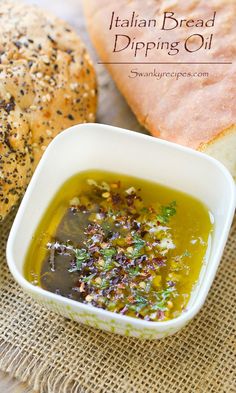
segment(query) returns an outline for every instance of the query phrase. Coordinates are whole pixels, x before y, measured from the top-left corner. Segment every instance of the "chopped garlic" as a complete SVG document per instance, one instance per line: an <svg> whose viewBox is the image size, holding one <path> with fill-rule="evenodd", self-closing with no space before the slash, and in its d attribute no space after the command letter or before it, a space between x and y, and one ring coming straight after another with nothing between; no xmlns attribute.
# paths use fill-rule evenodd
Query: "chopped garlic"
<svg viewBox="0 0 236 393"><path fill-rule="evenodd" d="M80 204L80 201L78 197L75 197L71 199L70 202L70 206L76 206Z"/></svg>
<svg viewBox="0 0 236 393"><path fill-rule="evenodd" d="M136 192L136 190L133 186L131 187L124 191L129 195Z"/></svg>

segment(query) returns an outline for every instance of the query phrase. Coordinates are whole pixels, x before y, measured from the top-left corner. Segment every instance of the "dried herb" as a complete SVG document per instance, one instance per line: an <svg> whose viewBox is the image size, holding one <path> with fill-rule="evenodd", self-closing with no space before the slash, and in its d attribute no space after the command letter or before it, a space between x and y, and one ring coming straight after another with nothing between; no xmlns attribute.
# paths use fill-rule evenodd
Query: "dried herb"
<svg viewBox="0 0 236 393"><path fill-rule="evenodd" d="M83 263L85 263L89 260L90 256L88 252L84 249L77 249L75 250L76 260L76 264L77 270L80 270L81 268Z"/></svg>
<svg viewBox="0 0 236 393"><path fill-rule="evenodd" d="M134 258L138 258L141 254L141 252L146 243L138 234L134 233L133 236L133 241L134 249L132 253L132 257Z"/></svg>
<svg viewBox="0 0 236 393"><path fill-rule="evenodd" d="M185 257L191 257L191 253L187 250L186 249L182 256Z"/></svg>
<svg viewBox="0 0 236 393"><path fill-rule="evenodd" d="M129 268L129 275L132 277L134 277L138 275L140 270L139 266L137 266L133 268Z"/></svg>
<svg viewBox="0 0 236 393"><path fill-rule="evenodd" d="M114 264L112 260L113 256L116 254L116 250L113 248L107 248L109 249L104 249L100 251L102 255L103 255L105 259L104 270L106 271L110 270L113 266Z"/></svg>
<svg viewBox="0 0 236 393"><path fill-rule="evenodd" d="M96 273L92 273L94 274L91 274L88 276L82 278L82 282L88 283L90 281L96 276Z"/></svg>
<svg viewBox="0 0 236 393"><path fill-rule="evenodd" d="M161 207L161 213L157 215L157 219L160 223L164 224L168 224L171 217L175 215L176 213L176 201L174 201L169 204L169 205Z"/></svg>

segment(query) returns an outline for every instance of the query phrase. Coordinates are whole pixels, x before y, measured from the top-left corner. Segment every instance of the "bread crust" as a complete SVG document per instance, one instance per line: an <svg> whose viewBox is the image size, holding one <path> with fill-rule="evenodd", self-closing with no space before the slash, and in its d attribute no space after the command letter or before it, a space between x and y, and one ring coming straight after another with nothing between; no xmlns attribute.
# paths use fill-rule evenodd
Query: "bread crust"
<svg viewBox="0 0 236 393"><path fill-rule="evenodd" d="M34 6L27 5L19 1L9 0L1 0L0 5L0 133L0 220L4 218L9 211L16 203L25 188L34 169L50 141L61 131L75 124L94 121L97 107L97 86L94 68L84 45L71 27L66 23ZM10 108L10 102L13 108L10 112L5 108Z"/></svg>
<svg viewBox="0 0 236 393"><path fill-rule="evenodd" d="M217 159L223 163L229 170L236 181L236 125L233 125L228 128L224 130L212 140L205 144L203 144L197 149Z"/></svg>

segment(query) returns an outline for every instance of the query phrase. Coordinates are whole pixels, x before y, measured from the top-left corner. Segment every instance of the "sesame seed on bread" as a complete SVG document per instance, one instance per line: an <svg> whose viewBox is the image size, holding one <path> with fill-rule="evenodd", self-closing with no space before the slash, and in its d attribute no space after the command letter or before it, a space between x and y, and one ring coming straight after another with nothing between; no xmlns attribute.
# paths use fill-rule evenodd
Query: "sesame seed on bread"
<svg viewBox="0 0 236 393"><path fill-rule="evenodd" d="M92 63L85 47L76 33L67 23L47 13L36 6L32 6L16 0L1 0L0 5L0 220L4 218L11 208L15 205L25 189L34 169L50 141L61 131L75 124L94 121L97 103L97 88L95 72Z"/></svg>

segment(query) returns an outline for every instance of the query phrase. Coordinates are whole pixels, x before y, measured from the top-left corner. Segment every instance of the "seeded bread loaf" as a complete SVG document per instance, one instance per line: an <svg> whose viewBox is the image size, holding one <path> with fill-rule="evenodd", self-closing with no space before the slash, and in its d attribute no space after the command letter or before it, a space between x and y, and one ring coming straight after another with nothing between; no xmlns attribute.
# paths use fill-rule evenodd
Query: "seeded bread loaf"
<svg viewBox="0 0 236 393"><path fill-rule="evenodd" d="M141 123L155 136L205 152L222 161L236 178L236 52L235 47L236 25L236 0L214 0L210 1L192 0L185 1L165 0L132 1L124 0L117 1L113 0L83 0L84 7L91 38L103 62L110 62L107 66L118 87ZM193 53L189 53L179 44L180 51L176 56L170 56L165 49L168 44L176 40L182 42L193 34L201 34L207 39L213 33L211 50L202 49ZM186 27L186 23L174 30L166 31L161 30L164 12L174 12L174 16L179 19L208 20L215 14L215 27ZM139 50L136 58L131 44L137 41L141 42L156 41L167 41L163 49L149 51L147 58L143 50ZM116 34L131 36L131 43L127 49L114 52L114 38ZM156 19L158 23L157 27L138 27L134 25L136 20L149 20ZM181 64L126 64L133 61L157 63L176 62ZM125 47L128 41L125 37L118 49ZM113 13L113 21L118 20L117 24L110 25ZM182 64L190 61L197 64ZM199 64L200 63L218 63L216 64ZM180 73L178 80L176 73ZM119 62L125 62L122 66Z"/></svg>
<svg viewBox="0 0 236 393"><path fill-rule="evenodd" d="M36 7L27 5L18 1L2 0L0 4L0 220L3 219L22 194L36 165L50 141L61 131L74 124L94 121L97 101L96 94L96 81L94 68L83 44L75 32L64 22L50 15Z"/></svg>

